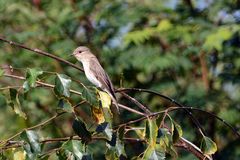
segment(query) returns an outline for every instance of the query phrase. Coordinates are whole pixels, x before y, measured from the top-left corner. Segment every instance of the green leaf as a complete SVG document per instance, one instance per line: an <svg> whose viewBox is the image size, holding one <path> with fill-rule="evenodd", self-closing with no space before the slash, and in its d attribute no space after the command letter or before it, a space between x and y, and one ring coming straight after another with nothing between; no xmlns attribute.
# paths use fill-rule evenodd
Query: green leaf
<svg viewBox="0 0 240 160"><path fill-rule="evenodd" d="M15 89L11 88L9 89L10 95L10 101L8 103L12 108L16 114L17 114L25 119L27 118L25 113L22 111L21 106L19 99L18 95L19 97L19 95L18 91Z"/></svg>
<svg viewBox="0 0 240 160"><path fill-rule="evenodd" d="M95 107L98 107L99 105L97 97L96 91L95 87L94 89L87 88L86 86L82 85L83 86L82 89L83 89L82 92L82 96L84 100L85 100L91 105Z"/></svg>
<svg viewBox="0 0 240 160"><path fill-rule="evenodd" d="M119 133L116 134L118 135L114 134L113 133L112 139L114 139L110 141L113 141L107 144L108 149L105 155L107 157L112 157L114 159L113 157L117 156L118 157L124 156L125 157L127 156L125 152L125 149L123 141L122 142L119 138Z"/></svg>
<svg viewBox="0 0 240 160"><path fill-rule="evenodd" d="M70 97L70 89L71 79L67 76L63 74L57 74L56 78L55 79L55 85L54 90L55 94L59 97Z"/></svg>
<svg viewBox="0 0 240 160"><path fill-rule="evenodd" d="M153 147L157 144L156 143L158 132L158 128L156 124L156 119L154 118L148 118L148 120L146 122L146 134L145 132L146 137L148 140L149 145L152 145Z"/></svg>
<svg viewBox="0 0 240 160"><path fill-rule="evenodd" d="M83 144L90 142L91 140L91 134L87 129L85 124L81 121L77 119L75 119L72 125L72 127L75 133L82 139L82 143L85 143Z"/></svg>
<svg viewBox="0 0 240 160"><path fill-rule="evenodd" d="M25 131L21 134L21 138L25 141L26 145L25 143L24 147L25 152L26 150L27 156L29 159L34 159L39 155L37 154L41 153L41 147L39 141L39 137L35 131L31 130L27 130Z"/></svg>
<svg viewBox="0 0 240 160"><path fill-rule="evenodd" d="M73 108L71 104L68 100L64 99L60 99L58 105L58 106L60 109L69 113L73 113L74 112Z"/></svg>
<svg viewBox="0 0 240 160"><path fill-rule="evenodd" d="M82 160L84 155L85 155L84 150L85 150L85 146L79 141L75 140L71 140L67 142L62 145L62 149L63 149L73 154L74 158L76 158L78 160Z"/></svg>
<svg viewBox="0 0 240 160"><path fill-rule="evenodd" d="M172 131L173 138L172 136L173 140L173 143L176 143L182 135L183 134L181 126L171 119Z"/></svg>
<svg viewBox="0 0 240 160"><path fill-rule="evenodd" d="M210 155L213 154L217 151L217 147L216 143L209 138L209 137L204 136L201 143L201 148L204 154Z"/></svg>
<svg viewBox="0 0 240 160"><path fill-rule="evenodd" d="M155 159L157 160L156 145L157 138L158 132L158 128L156 124L156 119L154 118L148 118L148 121L147 119L146 124L145 135L148 140L148 146L145 152L144 153L142 160L143 159L151 159L155 160Z"/></svg>
<svg viewBox="0 0 240 160"><path fill-rule="evenodd" d="M43 73L44 72L39 70L32 68L34 69L29 69L28 67L26 74L26 81L28 82L29 86L33 88L36 87L36 83L38 76L42 75Z"/></svg>

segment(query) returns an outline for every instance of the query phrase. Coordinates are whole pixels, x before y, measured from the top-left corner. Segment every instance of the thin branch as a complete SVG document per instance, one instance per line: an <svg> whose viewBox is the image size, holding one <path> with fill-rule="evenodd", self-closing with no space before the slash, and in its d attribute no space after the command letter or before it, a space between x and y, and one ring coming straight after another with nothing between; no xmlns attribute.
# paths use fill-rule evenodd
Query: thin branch
<svg viewBox="0 0 240 160"><path fill-rule="evenodd" d="M185 107L181 104L177 102L173 99L161 94L154 91L149 90L145 89L133 88L121 88L119 89L115 92L128 91L133 91L144 92L154 94L165 99L178 106L182 108L183 108ZM197 119L192 115L191 111L189 111L189 110L185 108L186 109L184 109L186 113L190 116L191 120L193 121L197 128L200 134L203 136L205 135L205 133L203 129Z"/></svg>
<svg viewBox="0 0 240 160"><path fill-rule="evenodd" d="M134 98L123 92L120 92L121 94L129 100L136 104L137 106L143 110L146 114L150 115L151 113L151 111L146 107Z"/></svg>
<svg viewBox="0 0 240 160"><path fill-rule="evenodd" d="M2 41L9 44L19 48L25 49L33 52L37 54L49 57L58 61L66 64L83 72L83 69L80 67L72 63L61 58L49 53L36 48L35 49L28 47L25 45L12 41L8 40L1 36L0 37L0 41Z"/></svg>
<svg viewBox="0 0 240 160"><path fill-rule="evenodd" d="M45 125L56 118L65 113L67 112L61 112L59 113L58 113L53 116L47 120L41 123L31 127L23 129L23 130L14 135L7 139L0 142L0 145L6 144L7 142L13 139L23 133L24 131L29 130L35 129L41 127Z"/></svg>
<svg viewBox="0 0 240 160"><path fill-rule="evenodd" d="M141 115L145 117L146 115L143 113L133 109L121 104L118 104L120 108L122 108L131 112L135 113L139 115Z"/></svg>
<svg viewBox="0 0 240 160"><path fill-rule="evenodd" d="M54 88L55 86L54 85L39 81L36 81L36 83L38 84L38 88L40 86L51 88ZM24 77L11 74L4 74L3 76L11 78L13 78L21 80L25 80L25 78ZM82 95L83 94L79 92L71 89L70 88L70 92L78 95Z"/></svg>

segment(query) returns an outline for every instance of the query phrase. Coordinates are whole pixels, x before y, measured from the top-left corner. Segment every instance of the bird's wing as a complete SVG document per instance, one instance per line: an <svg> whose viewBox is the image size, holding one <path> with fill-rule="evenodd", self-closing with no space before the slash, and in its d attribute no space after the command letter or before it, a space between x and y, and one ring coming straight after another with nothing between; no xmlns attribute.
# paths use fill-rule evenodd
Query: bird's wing
<svg viewBox="0 0 240 160"><path fill-rule="evenodd" d="M113 86L109 78L109 77L100 64L97 59L94 58L89 61L91 61L90 64L91 64L89 69L91 70L94 75L96 75L97 80L102 84L102 89L105 89L109 91L115 99L116 99Z"/></svg>

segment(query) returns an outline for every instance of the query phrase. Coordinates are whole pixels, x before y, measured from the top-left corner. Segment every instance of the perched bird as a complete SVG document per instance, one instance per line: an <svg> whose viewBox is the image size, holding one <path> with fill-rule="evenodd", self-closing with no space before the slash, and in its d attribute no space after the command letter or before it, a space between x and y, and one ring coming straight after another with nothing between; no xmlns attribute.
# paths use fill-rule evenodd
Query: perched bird
<svg viewBox="0 0 240 160"><path fill-rule="evenodd" d="M80 46L74 50L73 54L76 58L76 59L82 63L84 70L86 76L88 80L96 86L100 88L104 91L108 93L112 100L114 104L117 108L117 109L119 113L119 109L118 104L116 100L116 95L115 97L114 89L109 77L100 64L98 60L94 54L90 51L90 49L84 46Z"/></svg>

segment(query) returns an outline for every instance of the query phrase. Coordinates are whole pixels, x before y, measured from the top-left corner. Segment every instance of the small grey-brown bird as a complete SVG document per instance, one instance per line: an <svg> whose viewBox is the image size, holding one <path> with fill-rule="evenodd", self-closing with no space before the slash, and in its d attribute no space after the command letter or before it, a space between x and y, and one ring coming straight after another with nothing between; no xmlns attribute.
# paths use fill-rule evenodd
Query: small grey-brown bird
<svg viewBox="0 0 240 160"><path fill-rule="evenodd" d="M108 75L104 70L100 64L98 60L94 54L90 51L90 49L84 46L80 46L74 50L73 55L75 56L77 60L81 62L83 66L85 74L88 80L96 86L100 88L104 91L108 93L112 100L114 104L117 108L118 113L119 111L119 109L118 104L116 100L116 96L115 95L113 86Z"/></svg>

